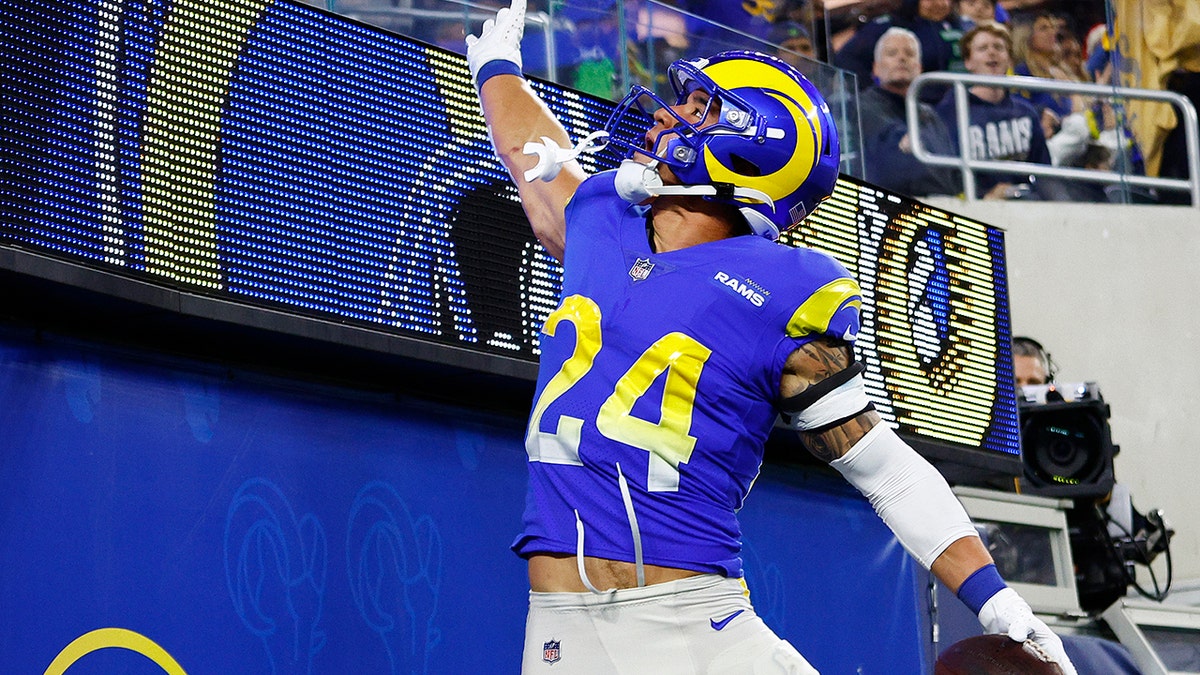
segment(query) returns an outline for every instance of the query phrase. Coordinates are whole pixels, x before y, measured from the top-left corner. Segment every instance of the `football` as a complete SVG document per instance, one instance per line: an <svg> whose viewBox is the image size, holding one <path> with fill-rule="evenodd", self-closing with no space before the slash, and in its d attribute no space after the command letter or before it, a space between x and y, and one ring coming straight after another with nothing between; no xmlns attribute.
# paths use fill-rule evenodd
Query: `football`
<svg viewBox="0 0 1200 675"><path fill-rule="evenodd" d="M935 664L935 675L1063 675L1062 669L1047 657L1041 647L1031 640L1019 643L1005 635L992 634L967 638L953 644L940 655Z"/></svg>

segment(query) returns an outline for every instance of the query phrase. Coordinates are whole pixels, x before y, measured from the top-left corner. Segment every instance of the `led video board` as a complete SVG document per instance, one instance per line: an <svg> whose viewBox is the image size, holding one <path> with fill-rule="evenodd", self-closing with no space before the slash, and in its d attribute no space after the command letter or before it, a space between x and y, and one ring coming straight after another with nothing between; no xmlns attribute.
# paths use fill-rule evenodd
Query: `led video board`
<svg viewBox="0 0 1200 675"><path fill-rule="evenodd" d="M865 363L868 391L881 415L908 437L1017 454L1020 442L1015 399L1003 231L843 177L832 196L796 229L784 234L783 242L824 250L840 260L859 282L863 292L863 326L856 343L857 356Z"/></svg>
<svg viewBox="0 0 1200 675"><path fill-rule="evenodd" d="M0 62L4 143L0 153L0 247L58 257L118 276L258 308L396 335L501 361L536 362L541 321L557 304L562 272L529 232L513 184L494 158L463 57L288 0L124 0L14 0L0 5L0 28L10 56ZM835 195L784 242L830 251L860 279L864 294L860 357L867 363L869 388L883 416L911 439L1010 459L1018 453L1019 431L1012 379L1002 232L844 178ZM536 80L532 84L576 139L603 125L612 103ZM590 172L614 166L618 158L604 153L583 158Z"/></svg>

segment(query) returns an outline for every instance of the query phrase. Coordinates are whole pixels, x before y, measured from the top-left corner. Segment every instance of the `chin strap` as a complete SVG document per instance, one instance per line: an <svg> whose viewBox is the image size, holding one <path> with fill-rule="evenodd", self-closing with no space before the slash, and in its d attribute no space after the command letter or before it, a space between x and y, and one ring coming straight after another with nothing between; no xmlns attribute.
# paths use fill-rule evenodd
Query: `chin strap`
<svg viewBox="0 0 1200 675"><path fill-rule="evenodd" d="M651 196L672 195L717 196L727 199L749 200L756 203L763 203L773 207L773 200L764 192L751 188L739 187L724 183L706 185L678 185L664 186L652 189Z"/></svg>
<svg viewBox="0 0 1200 675"><path fill-rule="evenodd" d="M645 164L632 159L624 159L619 167L615 180L615 186L619 196L631 203L640 204L653 197L667 195L715 196L731 201L736 199L747 200L768 205L773 209L773 200L764 192L751 188L739 187L729 183L720 183L705 185L664 185L661 176L657 170L659 162L655 160Z"/></svg>
<svg viewBox="0 0 1200 675"><path fill-rule="evenodd" d="M562 165L577 158L580 154L597 152L607 146L608 133L604 131L595 131L582 139L574 147L565 149L561 147L552 139L542 136L540 142L527 142L522 149L524 154L538 156L538 161L535 166L524 172L524 177L527 182L533 182L538 179L548 182L553 180L561 170Z"/></svg>

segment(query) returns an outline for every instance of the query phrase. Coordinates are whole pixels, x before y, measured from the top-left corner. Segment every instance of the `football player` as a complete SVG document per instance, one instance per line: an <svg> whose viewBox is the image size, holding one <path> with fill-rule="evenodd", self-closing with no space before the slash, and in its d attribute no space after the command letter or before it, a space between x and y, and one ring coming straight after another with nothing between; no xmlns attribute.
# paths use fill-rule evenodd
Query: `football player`
<svg viewBox="0 0 1200 675"><path fill-rule="evenodd" d="M544 321L539 379L526 436L529 477L524 529L512 548L528 562L531 591L523 663L524 673L816 673L815 668L757 617L744 589L737 513L758 472L766 438L780 413L808 447L862 491L908 551L975 610L988 631L1037 640L1072 675L1060 641L1001 578L971 523L941 475L882 422L867 398L852 346L860 326L860 288L841 265L825 254L773 242L830 195L838 175L840 143L822 94L792 67L773 57L746 51L672 64L668 74L677 98L672 104L639 85L617 106L604 131L627 156L618 169L587 176L576 158L593 137L573 147L566 131L520 75L525 0L515 0L468 40L468 61L497 155L515 179L526 214L541 244L564 265L561 305Z"/></svg>

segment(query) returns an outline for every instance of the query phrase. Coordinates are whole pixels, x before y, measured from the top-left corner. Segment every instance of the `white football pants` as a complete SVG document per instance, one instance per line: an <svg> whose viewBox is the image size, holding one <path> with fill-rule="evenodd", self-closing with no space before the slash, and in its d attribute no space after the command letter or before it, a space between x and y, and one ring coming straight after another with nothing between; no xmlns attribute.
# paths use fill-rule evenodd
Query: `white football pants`
<svg viewBox="0 0 1200 675"><path fill-rule="evenodd" d="M708 574L640 588L609 591L605 593L531 593L521 673L525 675L819 675L791 644L775 635L755 613L742 580Z"/></svg>

